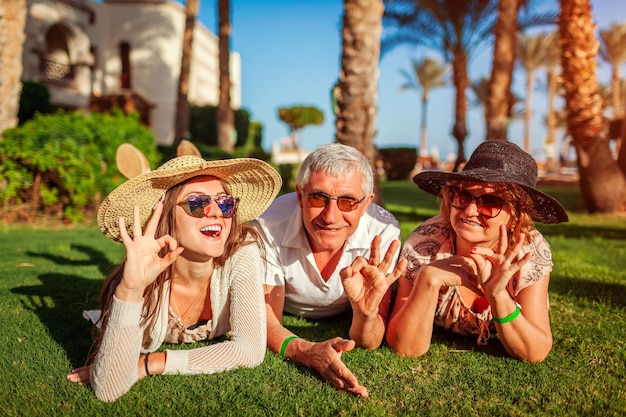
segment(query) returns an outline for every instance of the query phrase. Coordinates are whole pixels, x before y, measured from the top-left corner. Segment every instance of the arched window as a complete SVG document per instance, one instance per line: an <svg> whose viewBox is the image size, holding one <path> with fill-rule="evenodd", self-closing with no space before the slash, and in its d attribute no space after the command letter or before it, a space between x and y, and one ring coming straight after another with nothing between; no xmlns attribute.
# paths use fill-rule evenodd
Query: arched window
<svg viewBox="0 0 626 417"><path fill-rule="evenodd" d="M46 34L46 49L45 54L42 58L40 66L42 71L48 78L58 80L73 78L73 73L70 58L68 43L69 32L64 26L58 24L51 27Z"/></svg>
<svg viewBox="0 0 626 417"><path fill-rule="evenodd" d="M120 85L121 89L131 89L131 77L130 54L130 44L127 42L121 42L119 46L120 58L121 64Z"/></svg>

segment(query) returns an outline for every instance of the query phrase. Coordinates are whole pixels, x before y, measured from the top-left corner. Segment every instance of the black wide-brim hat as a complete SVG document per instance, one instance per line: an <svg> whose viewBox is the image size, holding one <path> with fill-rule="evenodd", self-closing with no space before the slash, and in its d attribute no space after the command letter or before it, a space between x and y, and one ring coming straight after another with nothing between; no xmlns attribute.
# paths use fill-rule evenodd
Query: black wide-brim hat
<svg viewBox="0 0 626 417"><path fill-rule="evenodd" d="M527 192L534 204L533 220L546 224L552 224L568 221L568 216L563 206L554 198L540 191L536 187L538 172L537 164L533 157L514 144L504 140L489 140L479 145L466 163L461 172L451 172L431 170L421 172L413 177L413 181L423 190L436 196L440 196L441 191L446 183L457 180L490 183L510 183L517 184Z"/></svg>

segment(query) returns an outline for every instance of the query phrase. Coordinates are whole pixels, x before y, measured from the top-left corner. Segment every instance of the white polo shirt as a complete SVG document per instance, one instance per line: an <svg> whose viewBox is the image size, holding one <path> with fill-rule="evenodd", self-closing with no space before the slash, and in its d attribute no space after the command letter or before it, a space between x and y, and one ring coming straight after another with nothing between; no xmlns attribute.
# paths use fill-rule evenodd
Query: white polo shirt
<svg viewBox="0 0 626 417"><path fill-rule="evenodd" d="M345 244L343 253L335 269L327 282L323 279L314 259L306 234L296 192L278 197L262 215L250 223L260 232L265 244L267 262L264 283L271 286L285 286L285 312L306 318L319 319L337 315L350 309L350 304L344 292L339 273L342 268L349 266L357 256L369 257L371 241L377 235L381 236L381 257L385 254L392 241L400 238L399 222L390 212L372 202L363 215L355 232ZM397 256L389 270L393 269L397 261Z"/></svg>

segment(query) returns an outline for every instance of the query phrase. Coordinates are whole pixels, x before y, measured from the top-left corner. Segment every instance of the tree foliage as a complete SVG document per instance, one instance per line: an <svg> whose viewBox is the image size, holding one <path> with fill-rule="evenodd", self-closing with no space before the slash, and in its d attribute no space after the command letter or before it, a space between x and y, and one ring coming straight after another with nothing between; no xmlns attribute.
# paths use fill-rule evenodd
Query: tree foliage
<svg viewBox="0 0 626 417"><path fill-rule="evenodd" d="M309 125L321 125L324 120L324 113L319 109L312 106L295 106L287 108L285 107L278 109L278 115L281 120L288 125L290 131L298 131Z"/></svg>
<svg viewBox="0 0 626 417"><path fill-rule="evenodd" d="M294 142L294 146L297 147L297 136L298 132L307 126L312 125L321 125L324 121L324 113L318 108L311 106L294 106L290 107L282 107L278 109L278 118L288 126L290 133Z"/></svg>

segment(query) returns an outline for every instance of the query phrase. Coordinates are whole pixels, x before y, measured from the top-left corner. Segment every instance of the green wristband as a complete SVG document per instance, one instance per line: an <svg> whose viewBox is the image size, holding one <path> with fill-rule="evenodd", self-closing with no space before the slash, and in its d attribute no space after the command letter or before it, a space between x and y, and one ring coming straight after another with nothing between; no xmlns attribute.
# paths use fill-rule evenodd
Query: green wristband
<svg viewBox="0 0 626 417"><path fill-rule="evenodd" d="M283 341L283 342L281 346L280 351L279 353L282 358L285 358L285 354L288 343L292 340L298 338L298 336L293 335L288 337Z"/></svg>
<svg viewBox="0 0 626 417"><path fill-rule="evenodd" d="M519 315L521 311L521 307L516 301L516 308L513 312L506 316L501 318L493 317L493 321L500 324L507 323L512 321L519 316Z"/></svg>

